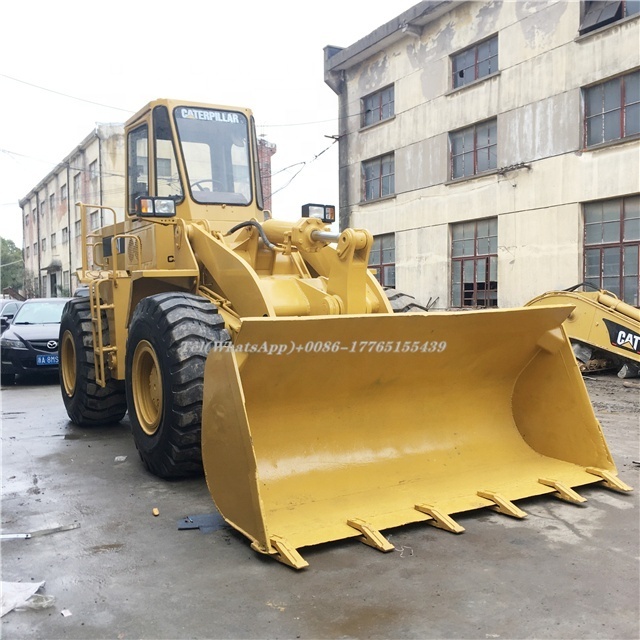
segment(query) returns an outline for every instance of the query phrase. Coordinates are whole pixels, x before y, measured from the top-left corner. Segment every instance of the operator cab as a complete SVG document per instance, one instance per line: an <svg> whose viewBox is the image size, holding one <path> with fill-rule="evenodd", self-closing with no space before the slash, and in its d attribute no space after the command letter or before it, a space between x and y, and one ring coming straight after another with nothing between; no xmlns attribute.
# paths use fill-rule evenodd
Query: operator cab
<svg viewBox="0 0 640 640"><path fill-rule="evenodd" d="M128 192L127 205L129 215L144 217L174 217L180 205L185 204L181 216L188 219L211 218L209 204L224 209L231 207L240 209L230 218L247 219L254 217L258 211L247 211L247 208L263 210L263 203L254 120L247 110L188 105L162 99L153 103L127 123L127 137L128 153L127 182ZM214 214L217 219L230 217L226 215Z"/></svg>

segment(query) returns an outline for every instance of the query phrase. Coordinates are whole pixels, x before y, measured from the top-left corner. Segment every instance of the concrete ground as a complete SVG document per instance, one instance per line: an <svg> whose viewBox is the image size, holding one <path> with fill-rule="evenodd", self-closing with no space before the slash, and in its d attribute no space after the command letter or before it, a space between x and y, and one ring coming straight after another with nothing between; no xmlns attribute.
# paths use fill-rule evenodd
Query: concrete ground
<svg viewBox="0 0 640 640"><path fill-rule="evenodd" d="M141 466L126 422L103 428L81 429L69 424L55 381L25 382L2 390L2 533L30 532L78 523L80 528L32 538L2 541L2 581L47 581L43 593L55 596L55 603L48 609L9 612L1 621L1 636L9 639L100 638L128 639L203 638L576 638L637 639L640 635L638 476L640 394L613 375L597 375L586 383L622 478L637 490L626 496L593 485L579 490L588 500L587 506L574 506L548 496L518 502L530 517L518 521L485 509L455 517L467 530L459 537L420 523L385 533L397 550L384 555L352 539L302 550L311 567L300 573L252 551L247 540L222 524L209 533L178 530L177 522L186 516L212 513L214 508L203 479L169 482L152 477Z"/></svg>

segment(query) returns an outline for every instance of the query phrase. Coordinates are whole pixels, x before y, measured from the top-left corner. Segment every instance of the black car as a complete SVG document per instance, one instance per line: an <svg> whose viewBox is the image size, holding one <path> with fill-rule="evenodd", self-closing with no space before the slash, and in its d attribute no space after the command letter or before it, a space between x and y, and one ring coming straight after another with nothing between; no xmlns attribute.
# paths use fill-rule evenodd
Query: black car
<svg viewBox="0 0 640 640"><path fill-rule="evenodd" d="M3 322L1 326L1 331L4 331L8 325L8 324L13 318L15 314L22 304L22 301L11 299L0 299L0 319L4 319L8 322Z"/></svg>
<svg viewBox="0 0 640 640"><path fill-rule="evenodd" d="M17 311L11 323L2 334L0 339L1 381L2 385L13 384L16 375L34 373L57 372L59 363L58 346L61 313L69 298L40 298L26 300Z"/></svg>

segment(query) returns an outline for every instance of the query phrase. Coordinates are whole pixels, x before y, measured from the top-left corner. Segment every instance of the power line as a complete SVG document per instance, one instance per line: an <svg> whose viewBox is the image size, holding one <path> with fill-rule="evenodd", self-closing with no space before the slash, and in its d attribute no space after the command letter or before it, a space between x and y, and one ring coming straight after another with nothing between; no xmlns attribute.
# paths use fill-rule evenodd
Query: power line
<svg viewBox="0 0 640 640"><path fill-rule="evenodd" d="M0 76L18 83L22 84L64 97L78 101L115 110L122 111L131 114L132 110L93 101L75 96L51 89L4 74L0 73Z"/></svg>
<svg viewBox="0 0 640 640"><path fill-rule="evenodd" d="M306 161L301 163L297 163L285 168L286 169L291 168L295 166L302 165L286 183L281 187L273 191L272 192L272 196L288 187L291 183L305 168L316 160L333 146L337 141L337 139L334 139L331 144L314 156L310 161Z"/></svg>
<svg viewBox="0 0 640 640"><path fill-rule="evenodd" d="M131 109L127 109L90 100L45 87L17 78L10 76L6 74L0 73L0 76L18 83L22 84L47 92L52 93L70 99L107 108L124 112L130 114L135 113ZM320 120L294 123L274 124L268 124L256 123L258 127L271 128L282 128L306 126L329 123L355 117L361 117L361 112L344 117L332 118Z"/></svg>

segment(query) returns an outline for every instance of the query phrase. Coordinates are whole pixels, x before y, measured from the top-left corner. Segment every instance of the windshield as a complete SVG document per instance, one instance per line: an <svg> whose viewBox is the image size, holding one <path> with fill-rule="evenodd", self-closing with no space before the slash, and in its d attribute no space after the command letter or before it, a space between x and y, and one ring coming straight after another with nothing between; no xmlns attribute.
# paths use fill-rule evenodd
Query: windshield
<svg viewBox="0 0 640 640"><path fill-rule="evenodd" d="M13 322L15 324L56 324L60 323L62 312L67 300L65 299L50 301L40 301L32 303L25 303L17 312Z"/></svg>
<svg viewBox="0 0 640 640"><path fill-rule="evenodd" d="M247 118L241 113L232 111L179 107L174 111L180 143L192 196L196 202L205 203L248 205L252 199L248 128Z"/></svg>

